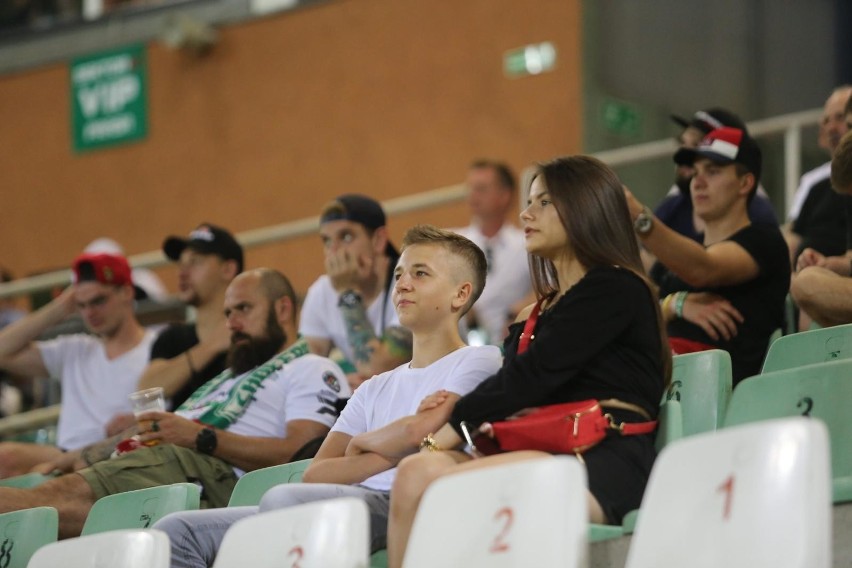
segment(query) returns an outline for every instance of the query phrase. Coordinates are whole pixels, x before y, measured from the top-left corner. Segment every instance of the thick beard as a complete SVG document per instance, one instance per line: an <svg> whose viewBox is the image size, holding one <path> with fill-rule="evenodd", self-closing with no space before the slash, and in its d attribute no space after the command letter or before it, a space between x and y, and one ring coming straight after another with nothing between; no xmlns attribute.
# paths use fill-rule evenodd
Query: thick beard
<svg viewBox="0 0 852 568"><path fill-rule="evenodd" d="M287 341L287 336L275 317L274 311L270 310L264 337L253 337L241 332L233 332L232 337L232 344L229 350L227 362L234 375L240 375L249 371L264 363L280 352Z"/></svg>

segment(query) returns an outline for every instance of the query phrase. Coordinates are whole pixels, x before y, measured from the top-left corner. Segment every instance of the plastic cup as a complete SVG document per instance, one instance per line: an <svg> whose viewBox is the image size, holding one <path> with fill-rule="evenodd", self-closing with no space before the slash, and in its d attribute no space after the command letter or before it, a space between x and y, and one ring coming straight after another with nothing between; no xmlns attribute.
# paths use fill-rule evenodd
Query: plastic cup
<svg viewBox="0 0 852 568"><path fill-rule="evenodd" d="M165 402L164 392L162 387L155 387L131 393L129 396L131 402L132 410L137 419L141 414L152 411L165 411L166 407ZM150 430L150 425L144 420L145 424L138 421L140 432ZM155 440L144 443L145 445L152 446L159 443Z"/></svg>

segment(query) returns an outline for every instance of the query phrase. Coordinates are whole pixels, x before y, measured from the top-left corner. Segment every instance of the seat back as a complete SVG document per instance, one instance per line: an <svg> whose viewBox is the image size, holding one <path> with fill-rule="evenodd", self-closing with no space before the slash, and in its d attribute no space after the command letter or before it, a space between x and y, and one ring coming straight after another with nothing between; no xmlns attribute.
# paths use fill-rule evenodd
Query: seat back
<svg viewBox="0 0 852 568"><path fill-rule="evenodd" d="M349 497L315 502L253 515L234 524L226 533L215 559L213 568L275 568L297 566L304 568L344 568L367 567L369 559L369 512L363 500Z"/></svg>
<svg viewBox="0 0 852 568"><path fill-rule="evenodd" d="M849 442L852 438L852 424L848 417L848 405L852 397L852 359L842 359L825 363L801 366L747 378L739 383L733 394L725 420L725 427L762 420L800 415L819 418L827 425L830 437L831 459L835 502L852 500L852 447Z"/></svg>
<svg viewBox="0 0 852 568"><path fill-rule="evenodd" d="M37 486L52 478L49 476L37 473L29 473L21 475L7 478L0 481L0 487L29 488Z"/></svg>
<svg viewBox="0 0 852 568"><path fill-rule="evenodd" d="M701 352L673 356L672 379L663 401L674 400L680 402L682 421L681 431L683 437L716 430L721 427L732 388L732 376L730 354L725 350L709 350Z"/></svg>
<svg viewBox="0 0 852 568"><path fill-rule="evenodd" d="M811 330L784 336L773 342L770 346L763 364L762 373L766 373L806 365L825 362L852 357L852 324L831 327Z"/></svg>
<svg viewBox="0 0 852 568"><path fill-rule="evenodd" d="M161 531L150 529L122 530L78 537L49 544L36 551L27 568L168 568L170 561L170 548L168 536Z"/></svg>
<svg viewBox="0 0 852 568"><path fill-rule="evenodd" d="M173 512L198 509L200 502L200 488L194 483L177 483L169 485L148 488L109 495L96 501L90 511L82 530L82 534L86 535L121 529L147 528L164 516Z"/></svg>
<svg viewBox="0 0 852 568"><path fill-rule="evenodd" d="M403 564L406 568L443 567L489 568L526 567L547 568L552 567L569 568L587 565L588 555L587 527L588 512L585 468L574 457L558 456L511 463L459 473L441 478L431 484L424 495L416 515Z"/></svg>
<svg viewBox="0 0 852 568"><path fill-rule="evenodd" d="M300 482L304 472L311 463L311 459L307 459L281 465L264 468L248 472L239 479L230 497L228 506L243 506L258 505L264 493L274 486L281 484Z"/></svg>
<svg viewBox="0 0 852 568"><path fill-rule="evenodd" d="M787 568L827 568L832 565L830 480L827 430L821 422L798 417L752 424L691 437L671 444L658 456L647 487L626 562L627 568L672 568L686 566L693 568L752 568L756 566L783 566Z"/></svg>
<svg viewBox="0 0 852 568"><path fill-rule="evenodd" d="M4 568L25 568L34 552L43 546L56 541L58 537L58 515L57 510L51 507L39 507L7 513L0 515L0 565Z"/></svg>

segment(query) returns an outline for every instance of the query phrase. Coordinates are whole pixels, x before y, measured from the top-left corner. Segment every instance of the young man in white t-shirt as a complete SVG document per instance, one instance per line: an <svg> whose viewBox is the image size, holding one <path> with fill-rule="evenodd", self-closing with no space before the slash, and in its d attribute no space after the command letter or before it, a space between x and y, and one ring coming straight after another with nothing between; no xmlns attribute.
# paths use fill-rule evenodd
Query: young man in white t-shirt
<svg viewBox="0 0 852 568"><path fill-rule="evenodd" d="M147 362L154 335L139 324L134 315L134 289L129 265L124 257L110 254L85 254L76 258L72 266L75 283L46 306L0 331L0 368L15 376L32 377L54 376L60 379L62 387L62 404L57 433L57 446L9 442L0 444L0 479L26 473L35 466L58 458L64 450L75 449L104 438L110 419L131 411L128 395L136 390L138 379ZM76 311L78 310L85 326L92 335L84 334L65 335L49 341L35 341L40 335Z"/></svg>
<svg viewBox="0 0 852 568"><path fill-rule="evenodd" d="M281 273L270 269L256 269L236 277L225 294L225 315L233 338L228 357L229 369L202 386L175 412L148 412L138 417L137 449L109 460L112 447L102 442L78 452L73 468L80 471L62 476L31 489L0 488L0 513L43 505L58 509L60 537L78 536L92 504L103 496L136 489L188 481L200 484L202 506L220 507L226 505L238 477L244 472L287 462L309 442L326 435L336 418L337 398L350 396L343 372L331 360L311 354L296 332L296 299L291 284Z"/></svg>
<svg viewBox="0 0 852 568"><path fill-rule="evenodd" d="M300 320L300 330L314 353L327 357L334 347L346 358L349 384L354 389L362 382L372 376L391 369L411 358L411 333L399 324L391 299L392 275L398 255L388 237L385 214L378 202L364 195L348 194L338 197L324 208L320 216L320 234L323 245L326 273L310 286L304 302Z"/></svg>
<svg viewBox="0 0 852 568"><path fill-rule="evenodd" d="M401 324L413 332L412 361L364 382L356 391L304 475L305 483L280 485L266 493L259 509L266 510L343 496L353 496L365 500L371 513L371 549L384 548L390 491L397 463L406 455L416 452L422 439L445 424L455 402L501 368L500 350L494 346L466 347L458 332L459 319L479 297L484 286L486 267L484 253L469 240L459 235L429 226L417 226L405 235L402 254L394 272L393 301ZM235 521L258 512L257 506L225 509L176 513L163 519L154 526L168 533L172 544L172 567L211 566L226 529ZM436 406L419 404L435 392L449 403Z"/></svg>

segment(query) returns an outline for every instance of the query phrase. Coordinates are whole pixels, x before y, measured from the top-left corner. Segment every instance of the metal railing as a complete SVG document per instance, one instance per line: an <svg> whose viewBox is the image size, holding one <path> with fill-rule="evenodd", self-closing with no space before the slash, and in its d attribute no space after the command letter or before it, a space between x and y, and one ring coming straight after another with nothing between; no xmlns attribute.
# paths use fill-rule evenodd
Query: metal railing
<svg viewBox="0 0 852 568"><path fill-rule="evenodd" d="M782 115L749 123L748 127L753 136L757 138L780 134L784 135L785 191L785 205L791 203L801 175L801 128L818 124L821 116L821 108L799 112ZM466 188L462 183L411 195L388 200L382 203L388 216L412 212L461 201L466 197ZM238 233L236 237L246 249L310 235L316 233L319 220L316 216ZM669 156L677 149L674 139L665 139L596 153L593 155L612 166L626 165ZM62 270L0 284L0 298L15 296L70 283L70 270ZM33 414L33 420L28 429L26 414L0 419L0 436L10 433L43 426L46 417L58 415L58 408L53 410L41 409L39 414ZM164 265L169 262L160 250L130 256L128 260L132 266L138 268L152 268Z"/></svg>

